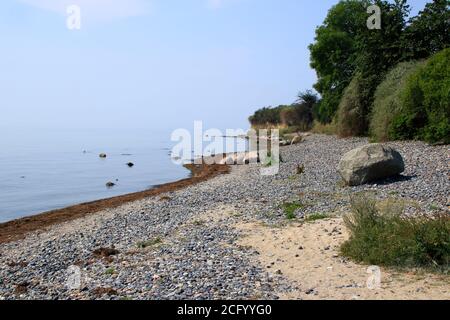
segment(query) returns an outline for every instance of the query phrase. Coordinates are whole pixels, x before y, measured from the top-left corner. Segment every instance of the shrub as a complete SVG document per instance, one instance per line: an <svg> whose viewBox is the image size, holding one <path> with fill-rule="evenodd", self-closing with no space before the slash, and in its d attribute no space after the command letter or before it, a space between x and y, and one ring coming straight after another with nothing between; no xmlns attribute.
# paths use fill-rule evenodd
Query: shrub
<svg viewBox="0 0 450 320"><path fill-rule="evenodd" d="M249 118L249 122L250 122L252 126L276 126L280 124L281 122L280 114L281 110L282 110L288 106L279 105L281 106L279 106L274 108L270 107L266 107L258 110L250 117Z"/></svg>
<svg viewBox="0 0 450 320"><path fill-rule="evenodd" d="M291 106L285 108L280 111L280 118L281 124L288 127L292 127L293 126L298 122L297 118L297 114L295 109Z"/></svg>
<svg viewBox="0 0 450 320"><path fill-rule="evenodd" d="M311 128L313 123L313 119L312 108L304 104L296 104L292 106L296 115L296 122L294 123L296 127L300 128L300 131L309 131Z"/></svg>
<svg viewBox="0 0 450 320"><path fill-rule="evenodd" d="M390 140L389 133L393 119L400 114L402 104L401 101L401 94L404 92L407 81L412 74L414 74L424 62L415 61L413 62L405 62L398 65L389 72L383 82L378 87L376 91L370 122L370 135L375 141L379 141L381 142Z"/></svg>
<svg viewBox="0 0 450 320"><path fill-rule="evenodd" d="M363 106L362 95L362 76L358 72L354 77L349 85L345 90L338 108L337 117L337 131L339 136L343 137L363 135L365 128L364 111L362 107Z"/></svg>
<svg viewBox="0 0 450 320"><path fill-rule="evenodd" d="M114 275L116 272L114 268L112 267L111 267L107 269L106 268L105 273L107 275Z"/></svg>
<svg viewBox="0 0 450 320"><path fill-rule="evenodd" d="M407 80L405 90L401 97L402 109L400 113L394 116L389 134L393 139L421 139L432 143L437 142L450 143L450 52L450 48L442 51L430 58L423 67L422 67Z"/></svg>
<svg viewBox="0 0 450 320"><path fill-rule="evenodd" d="M450 259L450 216L445 213L438 213L431 216L408 216L403 213L403 206L396 202L390 202L380 210L377 206L375 200L362 196L356 196L351 201L352 213L344 218L345 224L349 231L351 238L341 246L342 254L362 263L378 265L402 267L422 267L433 268L440 271L448 271Z"/></svg>

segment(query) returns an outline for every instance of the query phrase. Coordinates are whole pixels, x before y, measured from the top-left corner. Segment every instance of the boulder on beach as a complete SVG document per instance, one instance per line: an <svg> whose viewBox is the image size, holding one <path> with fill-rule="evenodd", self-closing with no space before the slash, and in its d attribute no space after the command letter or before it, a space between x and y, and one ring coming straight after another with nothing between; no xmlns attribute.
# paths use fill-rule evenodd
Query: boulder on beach
<svg viewBox="0 0 450 320"><path fill-rule="evenodd" d="M227 164L228 165L238 165L251 164L258 163L259 161L259 157L258 152L254 151L250 152L242 152L228 155L219 162L219 164L223 165Z"/></svg>
<svg viewBox="0 0 450 320"><path fill-rule="evenodd" d="M405 165L401 154L393 148L379 144L370 144L353 150L344 155L339 164L338 170L345 183L350 186L355 186L365 184L374 181L387 178L398 175L405 171Z"/></svg>
<svg viewBox="0 0 450 320"><path fill-rule="evenodd" d="M301 143L303 140L302 136L297 136L293 137L291 141L291 145L293 145Z"/></svg>

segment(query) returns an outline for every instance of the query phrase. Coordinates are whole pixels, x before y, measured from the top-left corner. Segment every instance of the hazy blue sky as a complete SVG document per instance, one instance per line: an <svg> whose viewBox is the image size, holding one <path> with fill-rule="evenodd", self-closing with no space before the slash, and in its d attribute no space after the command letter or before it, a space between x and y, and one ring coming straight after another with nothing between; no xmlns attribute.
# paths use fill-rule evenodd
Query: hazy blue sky
<svg viewBox="0 0 450 320"><path fill-rule="evenodd" d="M230 128L247 127L247 118L256 108L292 102L299 90L310 88L315 81L315 74L309 67L308 44L313 41L315 28L322 22L328 10L338 0L102 0L1 0L0 5L0 126L16 128L110 128L153 127L171 129L182 127L191 128L193 120L203 120L207 127ZM79 4L82 10L82 30L70 32L66 27L65 7L70 4ZM426 0L410 0L415 12L424 6Z"/></svg>

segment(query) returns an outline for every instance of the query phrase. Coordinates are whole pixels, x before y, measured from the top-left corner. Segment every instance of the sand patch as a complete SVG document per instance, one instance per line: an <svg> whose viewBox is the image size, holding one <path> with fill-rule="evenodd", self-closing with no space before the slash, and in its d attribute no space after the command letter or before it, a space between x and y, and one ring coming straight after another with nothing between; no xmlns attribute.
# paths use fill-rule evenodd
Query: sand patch
<svg viewBox="0 0 450 320"><path fill-rule="evenodd" d="M243 237L239 242L240 245L252 247L259 252L258 261L271 273L284 275L287 279L296 283L301 290L280 295L282 299L311 299L315 300L332 299L344 300L357 299L392 299L396 300L411 299L450 299L450 277L416 272L404 273L381 268L381 287L377 289L368 289L367 282L369 278L368 266L359 265L339 256L339 245L348 238L342 218L332 218L309 223L293 223L283 227L272 228L256 222L237 224L236 227L242 231Z"/></svg>

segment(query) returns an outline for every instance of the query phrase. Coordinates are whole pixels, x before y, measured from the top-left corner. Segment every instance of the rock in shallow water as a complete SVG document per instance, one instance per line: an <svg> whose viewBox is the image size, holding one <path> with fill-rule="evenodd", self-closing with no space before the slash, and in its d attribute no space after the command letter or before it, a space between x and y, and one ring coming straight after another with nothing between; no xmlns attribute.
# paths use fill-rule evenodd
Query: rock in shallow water
<svg viewBox="0 0 450 320"><path fill-rule="evenodd" d="M344 181L351 186L355 186L382 179L394 176L404 172L405 166L403 159L399 152L392 148L378 144L370 144L353 150L345 154L339 164L339 172Z"/></svg>

